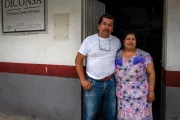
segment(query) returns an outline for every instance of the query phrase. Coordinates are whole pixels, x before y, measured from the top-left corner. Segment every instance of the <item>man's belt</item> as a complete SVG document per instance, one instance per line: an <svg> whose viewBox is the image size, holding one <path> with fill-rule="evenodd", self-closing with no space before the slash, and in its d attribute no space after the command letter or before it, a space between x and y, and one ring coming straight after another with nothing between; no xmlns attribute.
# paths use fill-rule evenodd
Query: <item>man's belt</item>
<svg viewBox="0 0 180 120"><path fill-rule="evenodd" d="M113 76L113 74L110 75L106 77L101 79L102 81L106 81L111 79Z"/></svg>

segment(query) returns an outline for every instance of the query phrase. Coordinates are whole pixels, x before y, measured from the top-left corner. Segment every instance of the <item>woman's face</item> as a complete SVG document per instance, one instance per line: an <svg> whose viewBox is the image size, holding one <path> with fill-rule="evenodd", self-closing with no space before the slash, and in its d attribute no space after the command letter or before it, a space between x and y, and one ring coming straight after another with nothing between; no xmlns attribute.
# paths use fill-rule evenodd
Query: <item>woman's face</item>
<svg viewBox="0 0 180 120"><path fill-rule="evenodd" d="M125 39L124 42L124 48L126 49L130 49L131 50L136 48L136 38L134 34L128 34Z"/></svg>

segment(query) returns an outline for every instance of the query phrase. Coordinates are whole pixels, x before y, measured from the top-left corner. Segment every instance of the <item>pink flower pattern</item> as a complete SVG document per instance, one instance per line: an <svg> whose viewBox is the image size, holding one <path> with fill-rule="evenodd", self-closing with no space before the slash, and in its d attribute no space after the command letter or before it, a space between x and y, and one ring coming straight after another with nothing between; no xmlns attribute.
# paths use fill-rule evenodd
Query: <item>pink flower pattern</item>
<svg viewBox="0 0 180 120"><path fill-rule="evenodd" d="M123 58L121 55L122 51L119 51L116 59L121 60L119 59L123 60L121 65L116 64L115 76L116 78L116 95L118 99L118 115L117 119L120 120L152 120L152 104L147 102L148 86L148 77L146 73L146 67L151 63L152 59L149 53L146 52L139 49L137 49L137 55L132 57L129 59ZM141 59L145 59L140 61L142 62L133 62L135 58L138 59L137 57L141 57ZM135 63L137 64L132 64Z"/></svg>

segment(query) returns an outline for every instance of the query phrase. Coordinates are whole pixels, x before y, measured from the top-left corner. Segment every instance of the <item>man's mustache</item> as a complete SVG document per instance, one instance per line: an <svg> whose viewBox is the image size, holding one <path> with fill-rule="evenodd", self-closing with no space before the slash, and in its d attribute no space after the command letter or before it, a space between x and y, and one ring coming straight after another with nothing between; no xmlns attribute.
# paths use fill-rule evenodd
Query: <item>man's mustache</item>
<svg viewBox="0 0 180 120"><path fill-rule="evenodd" d="M102 30L108 32L110 31L107 29Z"/></svg>

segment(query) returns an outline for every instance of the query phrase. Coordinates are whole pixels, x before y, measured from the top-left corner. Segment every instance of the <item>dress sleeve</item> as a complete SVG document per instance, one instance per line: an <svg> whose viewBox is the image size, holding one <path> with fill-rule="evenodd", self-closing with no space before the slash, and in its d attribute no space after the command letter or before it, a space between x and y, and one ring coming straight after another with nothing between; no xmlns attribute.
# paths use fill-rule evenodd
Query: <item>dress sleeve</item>
<svg viewBox="0 0 180 120"><path fill-rule="evenodd" d="M153 60L150 54L148 53L146 53L145 58L145 63L144 63L146 68L147 66L148 68L148 66L152 61L153 63Z"/></svg>

